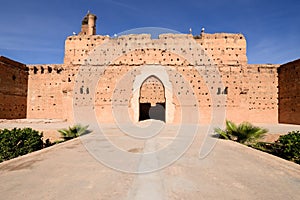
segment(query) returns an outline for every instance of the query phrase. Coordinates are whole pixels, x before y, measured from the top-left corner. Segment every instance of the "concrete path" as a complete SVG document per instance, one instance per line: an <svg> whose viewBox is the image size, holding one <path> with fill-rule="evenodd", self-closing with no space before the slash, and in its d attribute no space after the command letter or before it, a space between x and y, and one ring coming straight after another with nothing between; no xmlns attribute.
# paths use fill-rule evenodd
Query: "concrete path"
<svg viewBox="0 0 300 200"><path fill-rule="evenodd" d="M300 193L300 165L295 164L233 142L213 139L217 143L208 156L203 159L199 159L199 150L205 138L204 136L205 128L200 127L198 134L189 150L178 160L170 166L156 172L141 175L124 173L108 168L91 156L83 144L81 139L77 139L67 142L9 161L0 164L0 199L12 200L17 199L94 199L122 199L126 200L137 199L153 199L157 200L162 199L257 199L299 199ZM154 151L173 141L176 127L172 126L166 127L161 134L146 142L131 139L112 126L106 126L106 131L110 134L106 136L116 145L125 151L134 153ZM94 140L95 133L85 136L85 141ZM153 165L159 164L159 158L153 157ZM127 161L120 157L119 161L121 165ZM100 147L102 142L99 140Z"/></svg>

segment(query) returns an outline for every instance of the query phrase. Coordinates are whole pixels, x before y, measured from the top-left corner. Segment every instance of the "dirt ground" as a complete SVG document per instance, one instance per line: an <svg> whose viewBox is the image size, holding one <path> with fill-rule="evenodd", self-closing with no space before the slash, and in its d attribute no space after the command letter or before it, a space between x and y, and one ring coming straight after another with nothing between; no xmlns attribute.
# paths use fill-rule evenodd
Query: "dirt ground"
<svg viewBox="0 0 300 200"><path fill-rule="evenodd" d="M21 119L19 120L0 120L0 129L2 129L6 128L11 129L15 127L20 128L28 127L32 128L41 132L43 132L43 138L44 140L48 139L52 142L59 140L61 140L61 136L59 132L57 130L64 128L69 128L67 127L74 125L62 120L35 119ZM281 135L287 134L290 131L296 130L300 130L300 126L296 125L280 124L254 124L256 125L265 128L267 128L269 131L261 141L266 142L272 142L276 141L279 137Z"/></svg>
<svg viewBox="0 0 300 200"><path fill-rule="evenodd" d="M167 157L153 156L147 163L145 159L149 153L157 151L173 142L177 135L173 133L179 128L175 126L166 126L159 134L145 142L139 139L132 139L125 134L116 126L108 125L104 128L108 141L114 145L108 145L108 142L94 133L35 152L0 164L0 190L1 198L13 200L18 199L65 199L101 199L105 200L114 199L136 200L185 199L197 200L202 199L208 200L213 199L296 199L300 196L300 165L296 164L234 142L210 138L214 145L207 156L199 158L199 151L205 148L204 144L206 127L200 127L192 144L177 160L153 172L140 174L121 172L120 168L132 167L138 170L153 166L158 166L170 157L177 153L176 148L167 150ZM141 156L137 163L129 162L127 157L116 154L115 145L124 153ZM184 143L188 138L185 134L178 139ZM108 159L116 165L109 165L104 159ZM274 130L280 131L286 130L286 126ZM105 157L97 157L97 153ZM60 126L51 124L56 128ZM38 124L33 128L38 128Z"/></svg>

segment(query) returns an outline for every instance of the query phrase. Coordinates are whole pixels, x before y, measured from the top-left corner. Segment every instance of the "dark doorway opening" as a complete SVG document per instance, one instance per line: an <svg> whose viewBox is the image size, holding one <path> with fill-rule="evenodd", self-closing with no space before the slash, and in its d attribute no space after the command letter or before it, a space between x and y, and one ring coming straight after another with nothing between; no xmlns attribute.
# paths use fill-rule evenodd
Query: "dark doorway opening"
<svg viewBox="0 0 300 200"><path fill-rule="evenodd" d="M140 103L139 110L140 114L139 117L139 121L148 120L146 119L151 119L160 120L165 122L165 103L156 103L156 105L155 106L151 106L151 103Z"/></svg>

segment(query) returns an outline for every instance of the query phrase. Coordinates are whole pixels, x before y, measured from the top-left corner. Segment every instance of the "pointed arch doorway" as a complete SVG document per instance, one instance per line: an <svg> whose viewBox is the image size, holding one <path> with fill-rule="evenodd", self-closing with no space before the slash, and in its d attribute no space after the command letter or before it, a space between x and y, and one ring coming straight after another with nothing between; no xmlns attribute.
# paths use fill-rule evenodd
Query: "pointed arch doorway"
<svg viewBox="0 0 300 200"><path fill-rule="evenodd" d="M139 122L141 111L140 107L140 103L151 103L146 101L145 102L145 97L150 97L147 95L141 94L141 90L146 89L147 79L153 77L158 81L157 84L161 86L161 91L163 88L163 92L160 93L155 90L155 93L161 94L160 97L155 99L163 99L162 102L157 101L153 102L153 95L152 97L153 107L155 102L156 102L156 105L161 105L160 103L164 103L164 107L165 123L169 124L174 123L175 109L175 105L173 101L173 87L167 70L168 68L161 65L145 65L138 68L139 74L135 76L133 83L132 93L132 97L130 100L130 106L132 114L132 121L136 123ZM151 109L151 117L153 113L157 113L155 107ZM154 94L154 86L152 91ZM150 107L148 112L149 114ZM149 99L151 100L151 96Z"/></svg>
<svg viewBox="0 0 300 200"><path fill-rule="evenodd" d="M163 84L156 76L152 75L151 75L143 82L140 88L139 107L139 121L150 119L160 120L166 122L166 105L165 88Z"/></svg>

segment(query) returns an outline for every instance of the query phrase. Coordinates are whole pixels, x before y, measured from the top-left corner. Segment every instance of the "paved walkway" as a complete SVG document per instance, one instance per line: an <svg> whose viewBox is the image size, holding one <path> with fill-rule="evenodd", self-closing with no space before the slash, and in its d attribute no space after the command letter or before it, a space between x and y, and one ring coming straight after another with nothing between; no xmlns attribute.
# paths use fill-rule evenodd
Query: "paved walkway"
<svg viewBox="0 0 300 200"><path fill-rule="evenodd" d="M156 172L142 175L123 173L104 166L90 154L82 143L83 139L77 139L67 142L9 161L0 164L0 199L80 199L129 199L156 199L234 199L299 199L300 193L300 166L273 156L230 141L212 139L216 144L208 156L203 159L199 159L199 150L204 140L205 127L200 127L196 138L189 150L178 160L170 166ZM118 128L111 126L106 126L107 136L114 144L131 153L150 152L170 143L174 139L176 127L172 126L165 128L163 132L147 143L140 140L134 140L120 132ZM85 142L95 142L95 133L83 137ZM104 141L98 140L96 144L107 148ZM118 160L121 165L128 161L119 156ZM153 165L159 164L160 160L153 157Z"/></svg>

